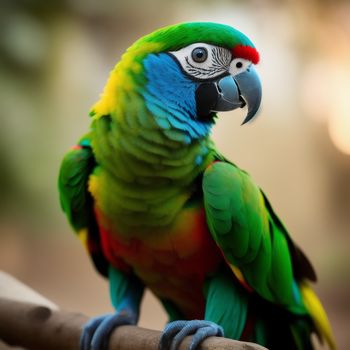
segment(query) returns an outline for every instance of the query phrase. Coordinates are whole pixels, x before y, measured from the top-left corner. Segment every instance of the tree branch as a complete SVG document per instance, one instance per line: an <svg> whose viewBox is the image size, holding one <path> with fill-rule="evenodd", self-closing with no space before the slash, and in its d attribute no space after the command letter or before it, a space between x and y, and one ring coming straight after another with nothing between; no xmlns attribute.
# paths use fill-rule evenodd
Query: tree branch
<svg viewBox="0 0 350 350"><path fill-rule="evenodd" d="M54 310L47 307L25 302L14 301L6 298L0 298L0 339L11 345L23 347L27 349L44 350L52 349L53 350L78 350L80 336L83 324L88 320L87 316L77 313ZM152 330L145 329L134 326L121 326L114 331L110 340L110 349L127 350L157 350L161 332ZM224 338L211 337L202 343L200 350L217 350L221 349L240 350L267 350L263 347L252 343L241 342ZM180 350L186 350L192 338L187 337L180 346Z"/></svg>

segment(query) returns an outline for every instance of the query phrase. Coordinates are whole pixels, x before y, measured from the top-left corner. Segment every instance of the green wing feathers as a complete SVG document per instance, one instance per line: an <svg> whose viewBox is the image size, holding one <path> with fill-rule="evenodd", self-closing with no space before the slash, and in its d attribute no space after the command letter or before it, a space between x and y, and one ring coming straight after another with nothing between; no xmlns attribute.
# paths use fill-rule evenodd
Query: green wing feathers
<svg viewBox="0 0 350 350"><path fill-rule="evenodd" d="M61 206L74 230L78 232L83 229L88 227L89 213L91 206L91 198L87 190L87 183L91 172L95 165L94 158L90 147L81 145L79 145L72 148L65 156L62 162L59 174L58 184L59 188Z"/></svg>
<svg viewBox="0 0 350 350"><path fill-rule="evenodd" d="M209 228L229 264L239 268L248 284L263 297L268 300L279 304L290 305L294 304L292 287L293 277L291 259L286 238L282 232L275 228L264 203L264 197L258 187L252 182L247 174L231 164L223 162L217 162L207 169L204 175L203 184L205 206Z"/></svg>
<svg viewBox="0 0 350 350"><path fill-rule="evenodd" d="M92 259L95 266L100 273L107 276L108 272L108 264L102 253L98 229L93 210L93 200L88 190L88 183L89 177L93 170L96 164L88 138L83 138L78 145L72 148L65 156L61 164L58 181L58 185L59 189L61 206L69 221L88 251Z"/></svg>
<svg viewBox="0 0 350 350"><path fill-rule="evenodd" d="M303 253L292 241L283 225L273 211L271 206L264 194L254 183L246 172L242 171L233 164L223 161L217 161L207 168L203 177L203 185L204 202L208 226L214 239L222 251L227 263L243 285L247 285L262 297L272 303L280 305L294 314L303 315L310 315L313 320L318 334L334 349L334 342L328 321L316 295L312 294L312 290L308 288L309 294L304 293L306 280L316 280L316 276L311 264Z"/></svg>

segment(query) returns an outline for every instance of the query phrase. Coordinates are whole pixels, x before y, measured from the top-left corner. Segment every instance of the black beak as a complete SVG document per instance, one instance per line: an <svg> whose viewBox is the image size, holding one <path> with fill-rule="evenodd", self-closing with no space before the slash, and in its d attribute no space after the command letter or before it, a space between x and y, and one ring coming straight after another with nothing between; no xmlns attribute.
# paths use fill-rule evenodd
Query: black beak
<svg viewBox="0 0 350 350"><path fill-rule="evenodd" d="M206 119L212 113L222 111L227 111L245 107L247 104L248 112L242 124L244 124L253 118L256 114L259 108L261 102L262 92L260 80L252 64L247 70L235 76L228 75L216 81L206 82L200 83L196 91L197 114L199 119L200 118Z"/></svg>

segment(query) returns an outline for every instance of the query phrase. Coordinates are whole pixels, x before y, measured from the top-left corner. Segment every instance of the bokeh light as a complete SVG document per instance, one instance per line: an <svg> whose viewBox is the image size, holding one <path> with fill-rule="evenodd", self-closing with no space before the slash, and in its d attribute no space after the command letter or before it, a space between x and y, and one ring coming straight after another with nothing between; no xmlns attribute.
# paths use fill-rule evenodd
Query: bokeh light
<svg viewBox="0 0 350 350"><path fill-rule="evenodd" d="M350 76L350 63L348 67L341 69L338 68L334 73L334 79L332 95L330 97L330 113L328 123L329 132L331 139L339 150L350 156L350 92L349 88Z"/></svg>

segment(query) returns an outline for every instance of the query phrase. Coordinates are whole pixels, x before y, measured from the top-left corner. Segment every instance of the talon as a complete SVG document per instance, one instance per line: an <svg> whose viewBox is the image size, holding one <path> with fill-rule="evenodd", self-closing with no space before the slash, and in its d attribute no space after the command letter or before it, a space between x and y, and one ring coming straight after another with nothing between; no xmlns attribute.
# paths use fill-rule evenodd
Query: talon
<svg viewBox="0 0 350 350"><path fill-rule="evenodd" d="M213 336L217 336L222 337L224 336L224 332L221 326L219 326L215 324L215 326L210 326L204 327L198 330L194 335L192 339L192 341L190 345L189 350L195 350L201 342L205 340L207 338Z"/></svg>
<svg viewBox="0 0 350 350"><path fill-rule="evenodd" d="M132 325L136 324L136 318L133 313L126 311L118 312L114 314L108 314L96 317L89 320L84 326L80 340L80 350L107 350L110 336L113 330L119 326L124 325Z"/></svg>
<svg viewBox="0 0 350 350"><path fill-rule="evenodd" d="M182 320L169 323L165 328L161 337L158 350L177 350L179 346L186 336L193 335L192 341L189 350L195 350L202 341L209 337L214 336L224 336L224 332L222 327L212 322L203 320L197 320L185 321Z"/></svg>
<svg viewBox="0 0 350 350"><path fill-rule="evenodd" d="M89 350L92 338L96 330L102 322L104 318L108 316L108 314L104 315L102 315L91 319L84 325L80 340L80 349L83 350Z"/></svg>

